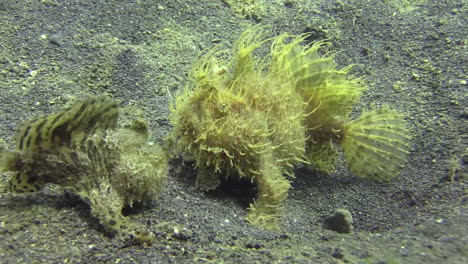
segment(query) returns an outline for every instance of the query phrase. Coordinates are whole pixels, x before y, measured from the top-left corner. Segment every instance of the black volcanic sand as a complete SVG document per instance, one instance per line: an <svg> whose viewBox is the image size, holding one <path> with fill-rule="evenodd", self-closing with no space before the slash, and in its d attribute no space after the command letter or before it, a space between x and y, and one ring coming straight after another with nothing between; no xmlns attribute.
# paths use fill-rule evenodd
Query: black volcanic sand
<svg viewBox="0 0 468 264"><path fill-rule="evenodd" d="M244 221L248 205L256 195L250 183L226 182L218 190L208 193L199 192L194 186L196 172L192 164L172 159L167 191L149 203L124 211L132 220L147 225L157 236L156 243L146 247L128 244L111 238L91 215L88 205L77 197L56 186L49 186L40 192L26 195L0 193L0 263L468 263L467 170L467 107L466 68L467 10L462 1L452 0L437 1L381 0L359 1L254 0L120 1L0 0L0 136L2 144L13 148L15 129L21 121L57 110L77 98L92 94L106 93L126 104L139 105L151 123L153 140L161 145L170 128L168 117L173 96L189 82L187 71L201 50L217 45L230 48L242 31L249 26L257 24L269 25L272 36L286 31L294 34L311 33L309 41L329 39L339 66L355 64L352 74L363 77L369 87L356 111L385 104L404 112L411 127L413 147L406 166L399 177L383 185L353 177L342 161L333 176L298 168L286 203L280 232L272 232L253 227ZM348 209L354 219L354 231L350 234L341 234L323 228L324 220L340 208ZM0 184L5 188L10 174L2 173Z"/></svg>

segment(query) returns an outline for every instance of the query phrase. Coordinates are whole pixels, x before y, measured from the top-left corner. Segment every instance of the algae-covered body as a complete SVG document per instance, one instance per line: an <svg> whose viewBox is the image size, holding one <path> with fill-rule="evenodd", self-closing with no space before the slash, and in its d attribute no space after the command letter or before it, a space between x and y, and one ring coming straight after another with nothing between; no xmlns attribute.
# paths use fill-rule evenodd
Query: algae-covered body
<svg viewBox="0 0 468 264"><path fill-rule="evenodd" d="M335 144L342 144L351 169L360 176L378 179L392 177L404 162L407 151L407 133L401 116L386 108L379 112L380 118L376 121L374 112L367 114L364 121L349 121L349 114L365 88L358 80L347 75L350 67L338 71L331 56L320 56L319 51L325 44L320 42L312 45L300 46L306 36L292 36L284 34L272 39L264 38L264 28L254 27L244 32L235 45L231 59L227 57L225 52L214 49L206 53L194 66L192 72L192 84L177 97L171 120L174 127L171 139L177 144L177 149L190 159L194 160L198 170L196 185L205 190L216 188L220 183L220 177L235 177L246 178L257 184L258 197L250 207L247 220L255 225L271 229L278 229L278 219L291 182L285 175L291 175L294 164L306 163L316 169L331 172L338 157ZM271 55L264 58L254 56L254 51L266 43L272 41ZM362 166L367 159L375 163ZM375 134L367 137L366 130ZM375 172L382 173L383 177L375 176ZM387 172L386 168L393 168L392 172ZM383 126L378 128L375 123Z"/></svg>
<svg viewBox="0 0 468 264"><path fill-rule="evenodd" d="M254 60L252 53L264 40L255 35L256 32L246 32L237 43L232 61L218 61L217 56L221 54L214 50L207 53L194 67L192 74L194 85L178 97L172 120L175 127L173 137L178 143L179 150L194 158L198 169L197 186L205 190L216 188L220 182L220 177L239 177L248 179L257 184L258 198L250 207L250 212L247 218L253 224L273 228L277 227L277 218L291 183L282 174L290 174L294 164L304 160L305 144L305 128L302 122L304 103L299 95L290 89L291 83L287 80L280 80L271 73L264 72L257 67L265 67Z"/></svg>
<svg viewBox="0 0 468 264"><path fill-rule="evenodd" d="M151 234L143 227L129 221L128 217L122 215L122 207L153 198L160 193L165 183L168 168L166 155L159 147L148 144L148 128L137 109L125 108L120 118L117 103L105 96L86 98L61 111L32 120L23 124L17 135L16 150L2 153L2 169L17 172L10 182L10 191L22 193L38 191L47 183L57 184L67 188L81 197L90 204L92 213L108 231L113 232L124 238L134 238L137 242L146 243L151 241Z"/></svg>

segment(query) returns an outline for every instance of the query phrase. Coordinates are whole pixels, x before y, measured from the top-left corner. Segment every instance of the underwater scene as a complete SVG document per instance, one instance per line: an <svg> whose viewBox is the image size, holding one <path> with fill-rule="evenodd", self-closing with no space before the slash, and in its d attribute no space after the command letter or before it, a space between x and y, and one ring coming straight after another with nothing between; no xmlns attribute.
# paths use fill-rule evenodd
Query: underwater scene
<svg viewBox="0 0 468 264"><path fill-rule="evenodd" d="M317 0L104 0L100 1L0 0L0 263L363 263L367 264L428 263L468 263L468 117L466 1L456 0Z"/></svg>

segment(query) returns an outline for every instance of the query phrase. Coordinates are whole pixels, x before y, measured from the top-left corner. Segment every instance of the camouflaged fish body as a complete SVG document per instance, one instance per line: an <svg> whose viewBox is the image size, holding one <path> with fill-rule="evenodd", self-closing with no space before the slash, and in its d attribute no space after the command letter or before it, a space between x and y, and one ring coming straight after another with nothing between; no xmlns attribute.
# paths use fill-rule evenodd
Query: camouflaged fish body
<svg viewBox="0 0 468 264"><path fill-rule="evenodd" d="M149 133L146 123L136 108L127 111L133 120L120 120L117 103L105 96L84 99L61 111L25 123L17 133L16 150L2 154L2 169L17 172L10 181L9 187L10 191L20 193L37 191L47 183L57 184L67 188L80 196L90 204L92 213L106 229L121 236L135 238L140 242L146 243L151 240L151 236L144 227L132 223L121 212L123 207L155 197L163 188L167 173L167 157L158 146L148 144ZM125 125L119 124L126 121Z"/></svg>

